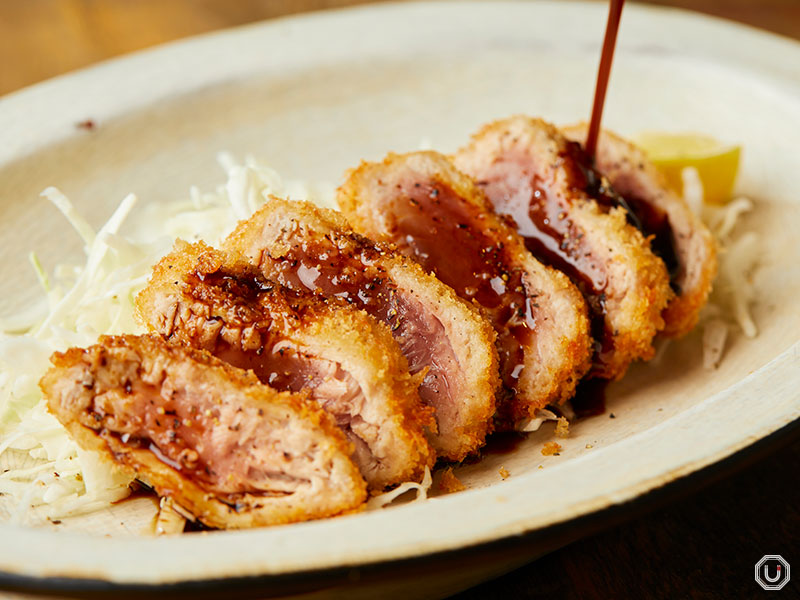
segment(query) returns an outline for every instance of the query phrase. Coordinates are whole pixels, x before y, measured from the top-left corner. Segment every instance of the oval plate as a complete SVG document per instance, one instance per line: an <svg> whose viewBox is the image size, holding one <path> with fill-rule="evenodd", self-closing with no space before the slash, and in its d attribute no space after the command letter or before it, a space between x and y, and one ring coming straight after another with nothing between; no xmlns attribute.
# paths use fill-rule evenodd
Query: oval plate
<svg viewBox="0 0 800 600"><path fill-rule="evenodd" d="M258 592L261 596L306 592L337 584L328 595L349 594L347 576L376 563L402 565L431 555L429 571L449 570L441 561L453 551L473 547L490 548L508 569L534 555L516 553L512 537L542 530L535 552L551 550L570 538L557 526L627 501L722 460L800 417L800 317L795 304L800 291L799 250L792 233L800 227L796 174L800 169L800 45L747 28L684 12L631 5L625 10L604 125L627 135L644 129L697 130L744 146L738 191L753 198L759 207L744 225L761 235L762 256L755 280L760 294L753 311L761 333L754 341L735 335L718 370L703 371L697 333L671 345L659 366L638 365L608 390L611 414L576 423L559 456L543 457L539 451L553 430L539 431L509 454L494 454L456 471L468 491L382 511L269 529L154 538L105 534L113 518L83 521L83 532L0 525L0 570L6 586L36 590L139 592L231 594ZM279 20L177 42L46 82L0 99L0 232L5 243L0 276L20 286L0 301L0 314L21 306L35 295L35 281L23 258L34 247L49 264L81 249L54 212L37 203L38 193L47 185L57 185L99 224L127 191L151 202L185 197L192 183L206 190L224 179L214 160L217 150L258 156L287 177L338 182L346 168L393 151L416 150L424 140L442 151L454 151L481 123L522 111L564 124L588 117L606 9L601 3L447 3L372 6ZM449 582L426 588L431 596L467 586L499 570L462 554ZM384 577L358 587L366 597L399 582ZM99 127L90 133L74 126L90 117ZM512 474L502 481L500 466Z"/></svg>

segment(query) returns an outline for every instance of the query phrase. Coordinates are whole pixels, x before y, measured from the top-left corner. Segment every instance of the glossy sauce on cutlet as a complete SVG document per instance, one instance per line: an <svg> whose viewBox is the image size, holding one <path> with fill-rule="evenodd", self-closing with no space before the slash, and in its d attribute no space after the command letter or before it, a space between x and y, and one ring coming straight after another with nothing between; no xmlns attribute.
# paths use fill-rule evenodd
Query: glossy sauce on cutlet
<svg viewBox="0 0 800 600"><path fill-rule="evenodd" d="M447 184L435 182L418 182L402 186L401 193L393 200L394 230L390 232L401 250L431 271L443 282L453 288L460 297L476 302L486 309L498 333L497 345L500 358L502 379L507 390L513 392L517 386L524 362L523 345L528 342L535 323L531 308L535 306L536 298L526 296L520 270L510 269L502 240L498 235L492 237L483 232L485 215L473 205L462 198Z"/></svg>
<svg viewBox="0 0 800 600"><path fill-rule="evenodd" d="M364 310L376 318L387 323L393 331L398 327L401 306L394 283L387 277L384 269L374 264L375 260L387 251L365 240L355 251L347 247L351 244L343 244L347 249L340 249L330 235L325 235L322 241L304 241L293 245L278 259L269 258L278 273L276 281L294 290L307 290L323 297L335 297Z"/></svg>
<svg viewBox="0 0 800 600"><path fill-rule="evenodd" d="M616 207L621 207L625 210L628 223L637 228L644 236L649 238L651 250L664 262L670 277L670 283L674 292L680 295L680 289L676 281L680 271L674 236L667 214L652 203L630 195L624 196L615 191L607 179L595 169L591 159L577 142L569 142L569 152L582 173L584 185L580 186L581 181L575 186L579 191L583 191L598 202L601 207L609 210Z"/></svg>
<svg viewBox="0 0 800 600"><path fill-rule="evenodd" d="M352 378L336 364L308 353L280 338L270 335L271 318L276 316L295 321L303 320L309 302L302 294L267 280L255 269L232 273L221 270L205 273L195 272L186 279L190 283L193 278L202 282L203 286L189 285L193 293L202 292L205 286L218 288L231 297L229 301L234 307L234 311L243 321L238 325L255 326L261 343L258 348L250 350L228 344L220 335L212 353L222 360L236 367L253 371L260 380L278 390L298 391L308 389L317 399L322 400L316 389L326 382L337 381L353 385Z"/></svg>
<svg viewBox="0 0 800 600"><path fill-rule="evenodd" d="M220 270L208 273L196 271L188 278L194 277L198 280L211 286L217 287L229 294L237 296L250 302L256 301L262 293L274 291L275 286L255 273L230 274Z"/></svg>
<svg viewBox="0 0 800 600"><path fill-rule="evenodd" d="M477 182L485 191L498 212L511 217L518 232L524 239L526 247L541 261L565 273L582 292L589 307L592 335L595 341L594 364L601 369L608 362L614 350L614 333L606 325L605 291L608 283L605 267L594 258L590 246L584 242L584 234L569 217L569 208L565 199L552 192L552 182L534 174L527 155L510 153L493 165L492 170ZM561 155L555 159L557 165L566 171L568 184L579 196L585 194L596 200L601 210L608 211L619 206L625 210L628 222L645 233L656 235L652 242L654 252L664 260L668 268L677 264L669 222L663 214L642 202L627 200L615 193L606 180L591 166L589 158L576 142L567 142Z"/></svg>
<svg viewBox="0 0 800 600"><path fill-rule="evenodd" d="M601 365L605 363L614 347L613 334L606 326L605 290L607 286L607 276L604 266L598 262L585 242L583 233L569 217L569 208L564 199L551 192L551 183L533 173L527 156L510 154L497 161L478 183L484 190L497 211L511 218L516 229L533 255L543 262L561 271L574 282L588 302L591 330L595 343L594 363ZM569 154L558 157L559 164L570 169L570 179L574 187L586 188L590 182L573 157L577 145L568 147Z"/></svg>
<svg viewBox="0 0 800 600"><path fill-rule="evenodd" d="M235 318L229 320L230 325L250 327L254 325L261 338L261 345L256 349L248 351L238 346L232 346L219 337L212 354L236 367L253 371L262 382L267 383L276 389L298 391L313 379L309 373L297 370L295 351L286 348L283 340L270 340L269 332L274 311L270 311L270 305L277 305L281 318L300 320L304 311L304 304L300 295L265 279L255 270L230 273L222 269L210 272L195 271L187 276L188 289L193 296L203 300L207 294L214 294L213 302L219 303L219 292L214 290L221 290L223 298L222 307L231 309Z"/></svg>
<svg viewBox="0 0 800 600"><path fill-rule="evenodd" d="M293 244L278 258L266 256L261 260L269 260L275 272L274 280L294 290L306 290L322 297L336 297L366 312L375 318L387 324L409 360L409 370L412 375L426 368L430 368L419 391L424 402L431 403L449 395L450 384L446 372L437 366L430 355L414 350L413 335L434 336L430 329L420 332L417 328L425 325L414 321L414 310L377 260L394 250L356 234L327 234L318 239L311 239Z"/></svg>
<svg viewBox="0 0 800 600"><path fill-rule="evenodd" d="M633 197L622 197L614 192L592 167L595 161L597 145L601 129L601 120L611 69L624 0L612 0L609 6L609 11L596 84L591 116L584 149L578 157L579 164L585 171L589 180L589 187L586 191L602 204L609 205L606 201L611 200L611 206L620 205L627 210L629 221L646 236L651 236L651 248L655 255L663 260L670 276L670 284L673 291L680 296L681 292L677 279L680 274L680 266L676 252L674 235L667 215L652 204Z"/></svg>
<svg viewBox="0 0 800 600"><path fill-rule="evenodd" d="M230 505L237 511L243 508L239 502L245 495L268 496L284 495L288 492L251 489L242 489L234 492L228 491L220 491L219 487L225 483L221 475L214 470L191 445L182 440L180 435L199 438L203 425L197 424L197 420L202 419L201 415L195 414L192 419L185 419L179 426L173 413L167 413L161 419L171 419L172 423L168 428L171 435L165 442L163 432L151 431L137 436L133 436L104 429L99 433L103 438L112 437L132 449L147 449L163 463L181 474L209 492L213 492L216 499ZM185 458L187 451L192 458L190 463ZM150 490L149 492L141 491L142 495L154 493Z"/></svg>

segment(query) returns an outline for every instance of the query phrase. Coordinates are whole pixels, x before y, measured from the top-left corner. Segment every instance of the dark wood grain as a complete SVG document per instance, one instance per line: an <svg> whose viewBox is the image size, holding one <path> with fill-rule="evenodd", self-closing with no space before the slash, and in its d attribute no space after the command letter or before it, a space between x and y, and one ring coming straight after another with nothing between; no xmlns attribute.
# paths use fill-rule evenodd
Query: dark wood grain
<svg viewBox="0 0 800 600"><path fill-rule="evenodd" d="M796 565L795 581L773 597L800 597L800 440L746 470L668 507L605 532L574 543L512 573L456 596L458 600L577 598L745 598L764 596L753 580L753 564L765 553L779 553ZM0 95L38 81L130 51L195 34L293 13L364 3L347 0L0 0ZM682 7L746 23L800 40L800 0L653 0L653 4Z"/></svg>
<svg viewBox="0 0 800 600"><path fill-rule="evenodd" d="M646 3L692 10L736 21L800 40L800 0L647 0Z"/></svg>

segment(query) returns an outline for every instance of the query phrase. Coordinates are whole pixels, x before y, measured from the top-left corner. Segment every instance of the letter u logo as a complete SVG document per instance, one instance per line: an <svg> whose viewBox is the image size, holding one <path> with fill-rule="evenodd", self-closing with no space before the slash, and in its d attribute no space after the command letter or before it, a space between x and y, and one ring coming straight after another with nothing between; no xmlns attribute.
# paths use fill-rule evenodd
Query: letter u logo
<svg viewBox="0 0 800 600"><path fill-rule="evenodd" d="M764 565L764 579L771 583L775 583L780 578L781 574L781 566L777 565L776 569L776 573L774 577L771 577L769 573L769 564Z"/></svg>

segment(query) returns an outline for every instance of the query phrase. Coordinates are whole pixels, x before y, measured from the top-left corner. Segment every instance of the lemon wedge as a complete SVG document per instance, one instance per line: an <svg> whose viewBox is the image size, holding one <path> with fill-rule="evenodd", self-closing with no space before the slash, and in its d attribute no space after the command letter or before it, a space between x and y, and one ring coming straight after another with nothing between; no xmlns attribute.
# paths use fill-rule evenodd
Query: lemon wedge
<svg viewBox="0 0 800 600"><path fill-rule="evenodd" d="M646 152L651 161L664 173L668 185L680 195L683 190L682 170L687 167L695 167L703 185L705 202L711 204L723 204L731 198L732 192L739 166L741 148L735 145L726 145L711 137L699 134L685 133L678 134L655 132L645 132L635 137L634 142Z"/></svg>

